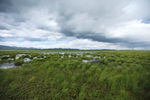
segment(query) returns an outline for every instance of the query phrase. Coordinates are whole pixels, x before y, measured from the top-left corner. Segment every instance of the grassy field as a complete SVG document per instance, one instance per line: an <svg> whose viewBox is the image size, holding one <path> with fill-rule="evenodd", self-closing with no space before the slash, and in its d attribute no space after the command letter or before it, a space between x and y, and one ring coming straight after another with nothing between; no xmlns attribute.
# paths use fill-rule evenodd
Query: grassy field
<svg viewBox="0 0 150 100"><path fill-rule="evenodd" d="M11 62L9 59L10 58L14 59L14 63L17 65L18 63L23 66L21 67L9 69L0 69L0 100L150 100L150 52L146 51L92 51L85 52L82 54L73 53L57 54L44 54L38 52L49 52L47 51L0 51L1 58L0 63ZM33 59L32 61L24 63L22 59L27 58ZM15 59L17 54L26 54L25 56L21 56L19 59ZM85 63L83 60L92 61L94 58L94 61ZM9 57L1 57L5 55L9 55Z"/></svg>

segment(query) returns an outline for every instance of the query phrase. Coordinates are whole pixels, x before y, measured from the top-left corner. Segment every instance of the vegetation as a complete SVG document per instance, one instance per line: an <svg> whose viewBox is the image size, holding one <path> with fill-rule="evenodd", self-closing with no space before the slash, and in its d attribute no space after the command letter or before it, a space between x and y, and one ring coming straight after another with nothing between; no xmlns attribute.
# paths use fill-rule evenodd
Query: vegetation
<svg viewBox="0 0 150 100"><path fill-rule="evenodd" d="M43 54L38 51L0 51L0 55L6 55L27 54L32 56L27 56L31 58L38 57L30 63L24 63L24 66L18 68L3 70L5 69L0 69L0 100L150 100L150 52L142 51L93 51L93 53L86 53L79 55L74 53L70 54L68 53L64 54ZM91 60L95 58L98 62L85 63L81 60ZM15 64L20 64L24 60L21 61L24 57L19 58L21 59L15 60ZM86 56L90 54L92 56Z"/></svg>
<svg viewBox="0 0 150 100"><path fill-rule="evenodd" d="M23 59L18 59L14 61L14 64L17 66L19 66L23 64L24 63Z"/></svg>

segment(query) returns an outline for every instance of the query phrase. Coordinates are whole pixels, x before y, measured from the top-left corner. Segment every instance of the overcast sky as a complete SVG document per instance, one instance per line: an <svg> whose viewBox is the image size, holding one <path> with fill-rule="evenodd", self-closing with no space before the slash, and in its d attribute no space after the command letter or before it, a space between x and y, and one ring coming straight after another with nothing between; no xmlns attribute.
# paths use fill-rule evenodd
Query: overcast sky
<svg viewBox="0 0 150 100"><path fill-rule="evenodd" d="M89 49L141 49L150 50L150 0L0 0L0 45L16 46L23 47L51 48L68 48Z"/></svg>

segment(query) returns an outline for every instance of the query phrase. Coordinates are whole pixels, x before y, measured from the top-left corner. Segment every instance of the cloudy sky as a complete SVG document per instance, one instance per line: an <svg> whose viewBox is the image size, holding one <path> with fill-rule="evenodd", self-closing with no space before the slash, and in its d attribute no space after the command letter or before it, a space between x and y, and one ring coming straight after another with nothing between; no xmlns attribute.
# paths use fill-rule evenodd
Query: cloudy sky
<svg viewBox="0 0 150 100"><path fill-rule="evenodd" d="M68 48L89 49L141 49L150 50L150 0L0 0L0 45L16 46L23 47L51 48Z"/></svg>

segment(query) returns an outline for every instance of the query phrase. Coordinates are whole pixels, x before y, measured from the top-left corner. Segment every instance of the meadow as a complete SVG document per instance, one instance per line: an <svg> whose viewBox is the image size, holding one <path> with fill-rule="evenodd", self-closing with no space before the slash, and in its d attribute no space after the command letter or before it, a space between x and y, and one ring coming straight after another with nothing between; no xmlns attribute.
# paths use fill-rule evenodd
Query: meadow
<svg viewBox="0 0 150 100"><path fill-rule="evenodd" d="M13 62L16 68L0 69L0 100L150 100L150 51L64 51L20 51L0 51L0 64ZM17 54L23 54L21 55L16 58Z"/></svg>

